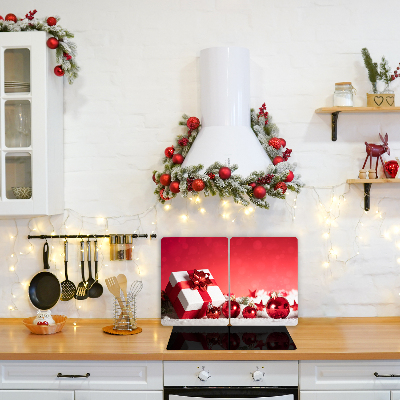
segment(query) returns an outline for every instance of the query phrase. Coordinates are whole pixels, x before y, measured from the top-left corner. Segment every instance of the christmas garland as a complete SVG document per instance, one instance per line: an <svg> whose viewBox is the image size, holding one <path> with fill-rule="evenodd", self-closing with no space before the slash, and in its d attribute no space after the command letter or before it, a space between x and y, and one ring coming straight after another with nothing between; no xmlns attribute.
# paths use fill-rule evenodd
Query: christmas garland
<svg viewBox="0 0 400 400"><path fill-rule="evenodd" d="M283 150L286 146L286 140L278 138L278 129L266 111L265 102L260 108L258 114L251 108L251 128L269 157L273 163L264 171L255 171L245 178L237 174L231 174L239 168L237 164L230 166L216 162L204 170L204 166L200 164L196 166L181 167L183 162L198 134L201 125L198 118L183 115L183 120L179 124L187 127L186 134L178 136L175 145L165 149L165 156L163 160L164 168L162 172L153 171L153 180L157 186L154 192L161 203L176 197L179 192L185 198L190 193L197 197L202 190L205 196L218 195L222 198L232 197L236 203L246 206L253 202L255 206L268 209L269 205L266 199L267 195L276 198L284 199L287 189L299 193L301 187L305 185L299 180L300 175L294 174L296 164L292 164L287 161L293 151L289 149Z"/></svg>
<svg viewBox="0 0 400 400"><path fill-rule="evenodd" d="M19 19L13 14L7 14L4 20L2 16L0 16L0 32L44 31L54 36L47 40L47 46L52 49L56 49L56 59L59 64L54 69L54 73L58 76L66 75L70 84L78 77L79 68L75 61L77 45L69 39L74 37L74 35L57 24L60 19L58 16L41 19L35 18L36 10L34 10L25 15L25 18Z"/></svg>

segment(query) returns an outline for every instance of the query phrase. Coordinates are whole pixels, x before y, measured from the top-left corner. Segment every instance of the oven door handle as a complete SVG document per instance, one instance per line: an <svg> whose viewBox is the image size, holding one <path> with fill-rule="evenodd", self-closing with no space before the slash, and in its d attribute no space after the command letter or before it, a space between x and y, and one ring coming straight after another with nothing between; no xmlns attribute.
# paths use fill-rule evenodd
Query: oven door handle
<svg viewBox="0 0 400 400"><path fill-rule="evenodd" d="M382 375L377 372L375 372L374 375L375 377L390 378L400 378L400 375L398 374L390 374Z"/></svg>

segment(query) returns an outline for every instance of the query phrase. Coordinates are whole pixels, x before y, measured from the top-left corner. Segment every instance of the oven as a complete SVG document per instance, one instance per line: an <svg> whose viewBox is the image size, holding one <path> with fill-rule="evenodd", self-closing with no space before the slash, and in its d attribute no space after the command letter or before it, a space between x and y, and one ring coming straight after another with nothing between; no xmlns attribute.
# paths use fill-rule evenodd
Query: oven
<svg viewBox="0 0 400 400"><path fill-rule="evenodd" d="M239 400L271 398L278 400L298 400L298 361L292 361L176 361L164 361L164 400L189 400L208 399L219 400L232 399Z"/></svg>

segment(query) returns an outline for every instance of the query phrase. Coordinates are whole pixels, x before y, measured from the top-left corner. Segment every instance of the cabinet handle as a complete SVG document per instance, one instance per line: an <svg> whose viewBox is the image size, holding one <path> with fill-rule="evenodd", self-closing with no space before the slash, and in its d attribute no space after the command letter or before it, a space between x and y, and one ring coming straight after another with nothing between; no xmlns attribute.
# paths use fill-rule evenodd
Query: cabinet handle
<svg viewBox="0 0 400 400"><path fill-rule="evenodd" d="M57 376L57 378L88 378L90 377L90 373L86 373L85 375L63 375L62 373L58 373Z"/></svg>
<svg viewBox="0 0 400 400"><path fill-rule="evenodd" d="M375 372L374 375L376 377L392 378L399 378L400 376L400 375L393 374L381 375L377 372Z"/></svg>

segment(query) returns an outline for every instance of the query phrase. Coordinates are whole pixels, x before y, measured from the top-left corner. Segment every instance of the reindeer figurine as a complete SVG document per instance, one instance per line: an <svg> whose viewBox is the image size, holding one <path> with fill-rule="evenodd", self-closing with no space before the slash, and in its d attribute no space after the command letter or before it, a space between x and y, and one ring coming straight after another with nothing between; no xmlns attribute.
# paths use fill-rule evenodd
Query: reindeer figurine
<svg viewBox="0 0 400 400"><path fill-rule="evenodd" d="M382 165L384 165L383 158L382 160L382 155L387 152L388 155L390 155L390 150L388 146L388 136L387 132L384 139L380 133L379 132L379 136L383 144L381 145L372 144L365 142L367 155L364 164L362 168L364 169L365 166L369 156L370 158L370 169L372 169L372 157L376 157L376 173L378 172L377 171L379 159L381 160Z"/></svg>

